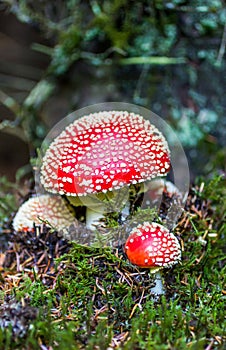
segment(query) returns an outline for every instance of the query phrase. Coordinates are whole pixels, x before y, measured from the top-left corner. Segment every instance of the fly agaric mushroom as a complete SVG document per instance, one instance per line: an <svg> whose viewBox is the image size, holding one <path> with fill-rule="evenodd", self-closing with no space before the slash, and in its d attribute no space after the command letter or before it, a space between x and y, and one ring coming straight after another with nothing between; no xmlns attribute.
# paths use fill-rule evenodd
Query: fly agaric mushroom
<svg viewBox="0 0 226 350"><path fill-rule="evenodd" d="M73 204L73 197L89 196L91 199L94 195L98 200L98 194L121 189L122 187L146 181L157 177L166 175L170 168L169 150L166 140L159 130L148 121L138 114L130 113L126 111L102 111L97 113L93 113L76 120L65 128L56 139L52 142L44 155L40 179L42 184L46 191L67 196ZM87 204L86 222L88 227L92 229L92 221L90 223L89 216L93 214L92 205ZM104 212L101 208L97 218ZM96 218L96 213L92 220Z"/></svg>
<svg viewBox="0 0 226 350"><path fill-rule="evenodd" d="M154 273L159 270L166 267L170 267L177 263L181 260L181 250L180 245L177 239L168 229L163 226L159 224L154 222L150 223L148 222L144 222L133 229L125 244L125 251L130 262L135 265L142 268L149 268L150 272ZM161 281L161 276L157 275L155 288L152 289L152 293L161 294L163 293L163 289Z"/></svg>
<svg viewBox="0 0 226 350"><path fill-rule="evenodd" d="M32 231L34 227L33 225L39 225L43 222L45 222L47 226L51 226L55 228L60 231L63 231L69 227L75 220L74 216L70 211L62 198L58 196L48 195L43 195L36 197L32 197L28 200L22 204L15 216L13 222L13 227L15 231Z"/></svg>
<svg viewBox="0 0 226 350"><path fill-rule="evenodd" d="M159 179L154 179L154 180L147 184L143 190L144 194L143 203L143 207L149 207L151 203L154 204L160 200L164 192L168 193L169 196L174 196L181 200L183 199L182 194L176 186L170 181L166 181L158 178Z"/></svg>

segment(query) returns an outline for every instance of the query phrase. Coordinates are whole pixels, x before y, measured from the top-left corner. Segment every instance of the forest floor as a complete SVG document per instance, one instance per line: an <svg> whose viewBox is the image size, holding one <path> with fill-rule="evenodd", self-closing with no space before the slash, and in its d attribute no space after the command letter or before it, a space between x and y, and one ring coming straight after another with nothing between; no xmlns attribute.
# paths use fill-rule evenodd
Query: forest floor
<svg viewBox="0 0 226 350"><path fill-rule="evenodd" d="M155 279L148 269L139 269L128 262L122 245L115 248L80 245L74 241L68 241L44 226L35 232L13 232L10 220L5 223L1 233L5 239L5 245L2 245L0 260L0 349L40 349L44 350L59 349L162 349L225 349L226 340L224 307L226 294L225 285L225 180L218 176L209 181L199 180L196 185L191 186L186 205L174 231L180 242L183 251L181 263L172 268L162 271L165 294L157 298L150 293ZM170 198L165 192L158 216L163 217Z"/></svg>

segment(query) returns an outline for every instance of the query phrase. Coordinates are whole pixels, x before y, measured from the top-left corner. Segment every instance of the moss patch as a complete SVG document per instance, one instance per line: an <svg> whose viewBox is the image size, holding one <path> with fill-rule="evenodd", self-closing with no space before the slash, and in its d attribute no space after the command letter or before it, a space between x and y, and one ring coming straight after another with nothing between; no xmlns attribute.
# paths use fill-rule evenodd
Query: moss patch
<svg viewBox="0 0 226 350"><path fill-rule="evenodd" d="M28 232L12 233L7 250L3 253L4 257L1 269L1 299L0 314L1 318L0 341L4 349L136 349L207 349L223 349L225 340L224 306L226 293L224 287L225 270L224 263L225 256L224 191L224 181L219 177L207 183L201 180L190 191L185 210L179 221L175 231L181 242L183 249L182 263L164 272L164 285L167 293L156 300L150 291L154 283L153 277L148 270L135 268L127 260L122 246L113 249L107 248L95 248L68 242L45 228L37 235Z"/></svg>

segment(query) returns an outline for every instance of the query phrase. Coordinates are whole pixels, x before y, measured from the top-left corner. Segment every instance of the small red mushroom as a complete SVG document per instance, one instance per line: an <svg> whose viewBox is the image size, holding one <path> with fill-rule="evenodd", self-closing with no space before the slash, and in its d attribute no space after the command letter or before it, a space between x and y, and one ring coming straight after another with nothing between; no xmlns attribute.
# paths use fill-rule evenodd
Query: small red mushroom
<svg viewBox="0 0 226 350"><path fill-rule="evenodd" d="M79 196L96 195L120 189L125 186L143 182L161 176L165 176L168 172L170 168L170 154L166 140L159 130L148 121L139 115L125 111L103 111L91 114L76 120L65 128L61 133L50 145L46 152L41 169L41 175L40 179L43 186L48 192L66 195L73 204L73 197Z"/></svg>
<svg viewBox="0 0 226 350"><path fill-rule="evenodd" d="M149 268L152 273L154 273L159 270L165 267L170 267L177 263L181 260L181 249L178 240L168 229L163 226L159 224L154 222L150 223L149 222L145 222L133 229L125 244L125 251L130 262L135 265L142 268ZM161 284L160 276L157 276L158 282L156 288L152 289L152 293L161 294L163 293L162 282Z"/></svg>
<svg viewBox="0 0 226 350"><path fill-rule="evenodd" d="M125 244L125 250L127 255L130 262L140 267L144 268L159 269L165 267L169 267L177 263L181 258L181 250L180 245L176 237L166 228L158 223L153 223L145 222L133 229Z"/></svg>

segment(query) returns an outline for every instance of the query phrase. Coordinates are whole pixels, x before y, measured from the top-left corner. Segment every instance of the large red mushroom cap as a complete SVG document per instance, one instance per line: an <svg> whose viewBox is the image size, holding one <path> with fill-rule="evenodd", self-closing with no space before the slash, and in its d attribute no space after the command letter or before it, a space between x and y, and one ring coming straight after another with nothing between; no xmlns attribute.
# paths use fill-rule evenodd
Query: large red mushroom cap
<svg viewBox="0 0 226 350"><path fill-rule="evenodd" d="M40 226L42 222L45 222L47 226L51 226L55 228L60 231L69 228L70 225L74 223L75 219L73 215L68 208L63 199L59 196L47 195L32 197L21 205L13 220L13 227L15 231L32 231L35 223L36 226Z"/></svg>
<svg viewBox="0 0 226 350"><path fill-rule="evenodd" d="M119 189L126 185L134 184L160 176L166 175L170 168L169 150L166 140L159 130L148 121L143 118L142 116L124 111L103 111L98 113L94 113L76 120L65 128L65 129L50 145L43 159L43 163L41 169L41 183L48 192L64 194L68 196L81 196Z"/></svg>
<svg viewBox="0 0 226 350"><path fill-rule="evenodd" d="M166 228L158 223L153 223L145 222L133 229L125 244L125 249L127 256L131 263L140 267L145 268L150 268L156 270L160 268L169 267L179 262L181 258L181 250L180 245L176 237Z"/></svg>

